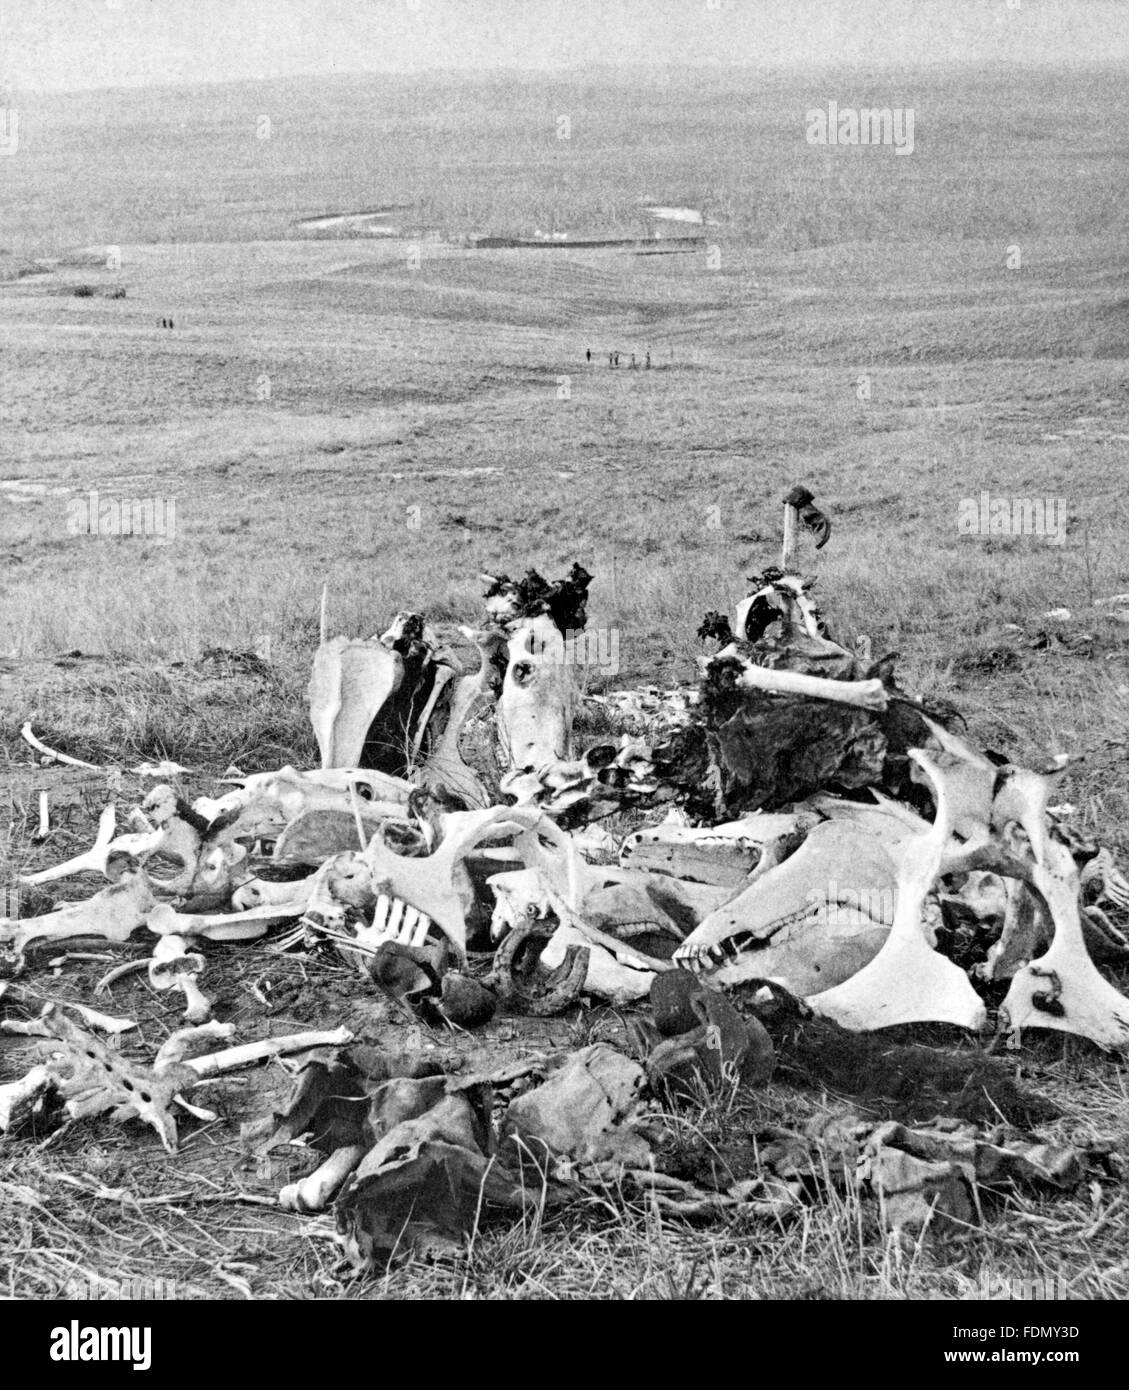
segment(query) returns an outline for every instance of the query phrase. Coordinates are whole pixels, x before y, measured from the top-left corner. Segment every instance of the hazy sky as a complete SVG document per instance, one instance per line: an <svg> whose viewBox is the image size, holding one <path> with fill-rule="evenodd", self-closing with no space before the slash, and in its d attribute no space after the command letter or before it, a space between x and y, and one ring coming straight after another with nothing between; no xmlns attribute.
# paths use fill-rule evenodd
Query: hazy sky
<svg viewBox="0 0 1129 1390"><path fill-rule="evenodd" d="M290 74L443 68L547 68L596 62L815 64L836 61L911 64L939 61L1085 62L1104 58L1129 62L1129 0L0 0L0 80L7 88L41 90L281 76Z"/></svg>

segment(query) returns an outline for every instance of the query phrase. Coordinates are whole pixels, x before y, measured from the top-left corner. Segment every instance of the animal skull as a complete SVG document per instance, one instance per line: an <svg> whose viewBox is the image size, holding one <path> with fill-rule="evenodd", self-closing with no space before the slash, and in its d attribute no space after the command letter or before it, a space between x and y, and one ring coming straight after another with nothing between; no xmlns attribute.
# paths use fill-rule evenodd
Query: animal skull
<svg viewBox="0 0 1129 1390"><path fill-rule="evenodd" d="M571 757L571 733L577 697L573 664L568 660L564 636L546 613L523 619L507 642L508 661L497 711L499 741L508 767L516 770L533 769Z"/></svg>

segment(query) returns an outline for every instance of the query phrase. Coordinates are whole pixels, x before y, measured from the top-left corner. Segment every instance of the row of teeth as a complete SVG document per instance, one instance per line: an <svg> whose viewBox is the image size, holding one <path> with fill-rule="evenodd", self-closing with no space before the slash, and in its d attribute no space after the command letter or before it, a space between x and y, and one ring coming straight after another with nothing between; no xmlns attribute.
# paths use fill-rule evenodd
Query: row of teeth
<svg viewBox="0 0 1129 1390"><path fill-rule="evenodd" d="M695 973L707 972L736 959L744 953L752 938L752 933L739 932L714 944L689 948L685 947L675 952L673 959L678 965Z"/></svg>

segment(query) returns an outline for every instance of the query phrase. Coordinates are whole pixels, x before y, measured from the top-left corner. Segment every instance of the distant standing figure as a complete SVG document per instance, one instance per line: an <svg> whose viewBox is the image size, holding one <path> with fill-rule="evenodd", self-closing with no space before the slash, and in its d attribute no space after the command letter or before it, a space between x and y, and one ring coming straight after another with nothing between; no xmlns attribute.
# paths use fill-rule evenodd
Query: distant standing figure
<svg viewBox="0 0 1129 1390"><path fill-rule="evenodd" d="M650 370L651 364L651 355L649 350L647 350L645 358L645 368Z"/></svg>
<svg viewBox="0 0 1129 1390"><path fill-rule="evenodd" d="M613 353L609 352L608 357L608 362L609 368L614 366L614 357Z"/></svg>
<svg viewBox="0 0 1129 1390"><path fill-rule="evenodd" d="M589 365L591 363L592 357L591 350L590 348L586 350L586 360Z"/></svg>
<svg viewBox="0 0 1129 1390"><path fill-rule="evenodd" d="M636 369L637 367L636 354L632 352L631 356L630 365L631 369Z"/></svg>
<svg viewBox="0 0 1129 1390"><path fill-rule="evenodd" d="M614 366L618 367L619 364L620 354L619 352L614 352Z"/></svg>

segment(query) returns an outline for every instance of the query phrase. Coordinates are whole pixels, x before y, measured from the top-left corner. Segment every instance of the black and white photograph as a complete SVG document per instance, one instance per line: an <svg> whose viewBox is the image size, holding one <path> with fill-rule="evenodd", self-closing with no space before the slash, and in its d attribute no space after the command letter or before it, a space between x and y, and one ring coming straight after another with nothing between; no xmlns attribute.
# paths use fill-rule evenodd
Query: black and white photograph
<svg viewBox="0 0 1129 1390"><path fill-rule="evenodd" d="M4 0L0 7L0 1304L5 1339L41 1304L22 1342L33 1375L65 1362L160 1372L196 1356L181 1304L756 1301L781 1303L817 1357L863 1345L803 1304L882 1305L874 1336L915 1332L921 1365L1096 1363L1085 1309L1129 1294L1129 0ZM253 1351L288 1361L285 1321Z"/></svg>

